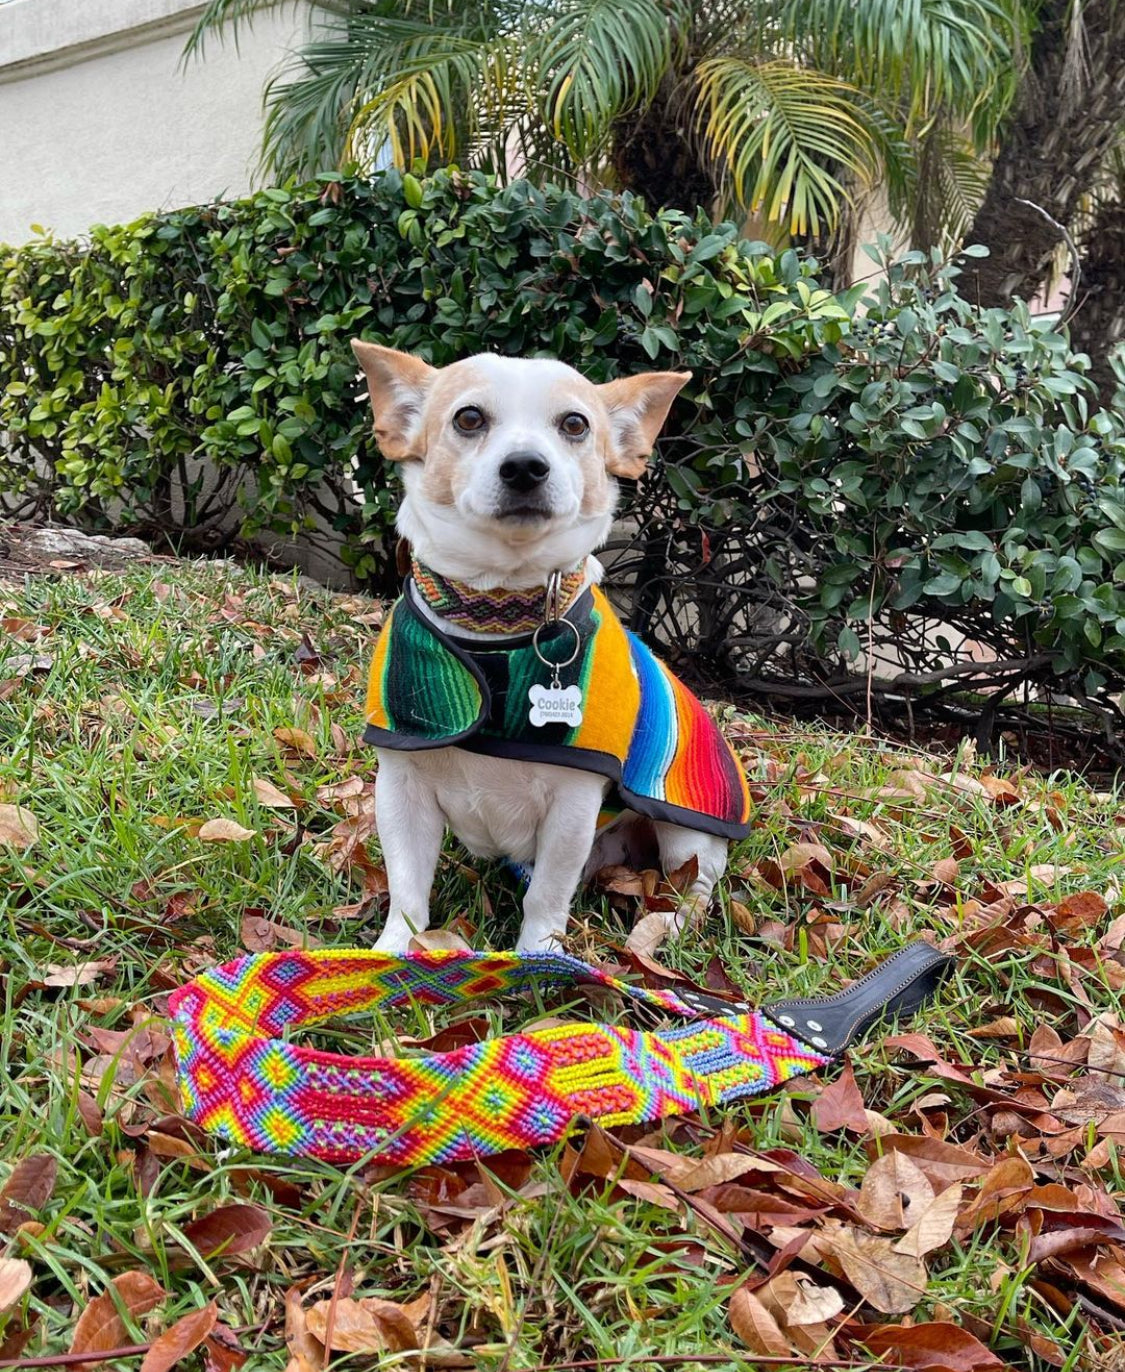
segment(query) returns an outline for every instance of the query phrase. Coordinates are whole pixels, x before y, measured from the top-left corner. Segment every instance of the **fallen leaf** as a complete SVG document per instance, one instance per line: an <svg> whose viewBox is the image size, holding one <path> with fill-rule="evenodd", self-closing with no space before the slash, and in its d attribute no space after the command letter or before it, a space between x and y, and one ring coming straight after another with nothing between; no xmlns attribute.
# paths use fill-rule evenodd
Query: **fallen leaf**
<svg viewBox="0 0 1125 1372"><path fill-rule="evenodd" d="M894 1250L920 1259L930 1252L942 1247L951 1237L962 1201L963 1187L959 1181L945 1189L926 1206L906 1234L894 1244Z"/></svg>
<svg viewBox="0 0 1125 1372"><path fill-rule="evenodd" d="M868 1154L872 1155L893 1150L905 1153L927 1177L937 1193L958 1181L967 1181L980 1176L988 1170L988 1162L967 1149L924 1135L886 1134L868 1144Z"/></svg>
<svg viewBox="0 0 1125 1372"><path fill-rule="evenodd" d="M48 964L44 969L43 985L52 988L67 988L92 984L101 977L115 971L117 966L117 958L107 958L68 965L58 964Z"/></svg>
<svg viewBox="0 0 1125 1372"><path fill-rule="evenodd" d="M864 1176L856 1206L863 1217L877 1227L887 1229L909 1229L934 1199L934 1188L923 1172L905 1153L891 1151L875 1161Z"/></svg>
<svg viewBox="0 0 1125 1372"><path fill-rule="evenodd" d="M285 1340L290 1355L285 1372L321 1372L325 1359L325 1352L322 1344L313 1338L307 1327L306 1313L303 1309L300 1290L292 1286L286 1291L285 1304Z"/></svg>
<svg viewBox="0 0 1125 1372"><path fill-rule="evenodd" d="M17 1305L31 1285L32 1277L32 1268L25 1260L0 1259L0 1316L5 1315Z"/></svg>
<svg viewBox="0 0 1125 1372"><path fill-rule="evenodd" d="M306 1315L308 1331L323 1344L328 1345L328 1323L332 1320L330 1351L361 1353L403 1352L418 1349L420 1342L418 1331L407 1312L396 1303L375 1298L348 1299L322 1300L311 1306Z"/></svg>
<svg viewBox="0 0 1125 1372"><path fill-rule="evenodd" d="M246 1204L232 1204L217 1209L183 1227L184 1236L205 1260L233 1256L251 1251L261 1245L270 1234L272 1225L269 1215L258 1207Z"/></svg>
<svg viewBox="0 0 1125 1372"><path fill-rule="evenodd" d="M1098 893L1088 891L1073 894L1066 897L1056 906L1057 919L1068 924L1086 927L1094 925L1104 917L1108 910L1107 901Z"/></svg>
<svg viewBox="0 0 1125 1372"><path fill-rule="evenodd" d="M244 827L232 820L223 818L216 818L203 823L196 834L199 839L206 842L231 842L244 841L256 836L256 831Z"/></svg>
<svg viewBox="0 0 1125 1372"><path fill-rule="evenodd" d="M202 1343L209 1335L217 1322L219 1312L213 1300L207 1305L184 1316L153 1342L141 1363L140 1372L167 1372Z"/></svg>
<svg viewBox="0 0 1125 1372"><path fill-rule="evenodd" d="M885 1325L863 1334L863 1345L877 1357L892 1353L889 1360L907 1367L920 1369L933 1368L947 1369L951 1372L988 1372L1006 1367L1004 1363L974 1336L953 1323L931 1322L911 1326Z"/></svg>
<svg viewBox="0 0 1125 1372"><path fill-rule="evenodd" d="M33 1154L17 1162L0 1192L0 1233L12 1234L46 1205L53 1192L59 1165L53 1156L46 1154Z"/></svg>
<svg viewBox="0 0 1125 1372"><path fill-rule="evenodd" d="M118 1310L113 1294L108 1290L92 1300L81 1313L75 1327L70 1349L71 1353L101 1352L123 1346L131 1341L125 1322ZM111 1284L122 1307L134 1320L153 1309L166 1298L167 1293L153 1278L139 1271L130 1271L115 1277Z"/></svg>
<svg viewBox="0 0 1125 1372"><path fill-rule="evenodd" d="M804 1326L823 1323L841 1313L845 1307L844 1299L835 1287L818 1285L809 1278L799 1274L794 1274L795 1295L782 1306L788 1326Z"/></svg>
<svg viewBox="0 0 1125 1372"><path fill-rule="evenodd" d="M1035 1181L1033 1169L1024 1157L1010 1154L1002 1158L989 1170L982 1183L980 1189L960 1217L960 1225L967 1230L995 1220L1001 1216L1024 1208L1029 1200Z"/></svg>
<svg viewBox="0 0 1125 1372"><path fill-rule="evenodd" d="M932 878L944 885L955 886L958 880L960 870L959 863L956 858L944 858L935 863L932 869Z"/></svg>
<svg viewBox="0 0 1125 1372"><path fill-rule="evenodd" d="M625 943L625 950L643 956L651 957L664 941L668 932L668 925L664 914L659 912L650 912L641 917L634 926Z"/></svg>
<svg viewBox="0 0 1125 1372"><path fill-rule="evenodd" d="M731 1296L729 1306L729 1318L732 1329L752 1353L762 1356L781 1358L790 1356L793 1352L793 1347L775 1319L765 1308L755 1295L744 1285L738 1287Z"/></svg>
<svg viewBox="0 0 1125 1372"><path fill-rule="evenodd" d="M278 809L297 809L297 803L293 798L282 791L266 778L252 777L252 785L256 800L264 807Z"/></svg>
<svg viewBox="0 0 1125 1372"><path fill-rule="evenodd" d="M315 741L305 730L289 727L274 728L273 736L283 747L313 760L318 756Z"/></svg>
<svg viewBox="0 0 1125 1372"><path fill-rule="evenodd" d="M319 946L318 940L282 923L249 911L243 916L240 932L240 941L243 948L252 953L272 951L280 947L302 948Z"/></svg>
<svg viewBox="0 0 1125 1372"><path fill-rule="evenodd" d="M889 1239L871 1235L851 1227L841 1226L837 1232L826 1231L821 1240L839 1263L846 1277L869 1304L883 1313L901 1313L911 1309L924 1297L927 1280L926 1269L920 1260L907 1254L895 1252Z"/></svg>
<svg viewBox="0 0 1125 1372"><path fill-rule="evenodd" d="M852 1067L849 1061L835 1080L821 1090L812 1106L811 1115L816 1128L822 1132L831 1132L842 1129L850 1129L860 1134L868 1133L868 1122L863 1098L856 1083Z"/></svg>
<svg viewBox="0 0 1125 1372"><path fill-rule="evenodd" d="M34 844L38 836L38 825L34 815L27 809L14 804L2 803L0 807L0 843L12 846L22 850Z"/></svg>
<svg viewBox="0 0 1125 1372"><path fill-rule="evenodd" d="M440 950L469 952L473 951L468 942L453 930L429 930L413 935L409 942L410 950L436 951Z"/></svg>

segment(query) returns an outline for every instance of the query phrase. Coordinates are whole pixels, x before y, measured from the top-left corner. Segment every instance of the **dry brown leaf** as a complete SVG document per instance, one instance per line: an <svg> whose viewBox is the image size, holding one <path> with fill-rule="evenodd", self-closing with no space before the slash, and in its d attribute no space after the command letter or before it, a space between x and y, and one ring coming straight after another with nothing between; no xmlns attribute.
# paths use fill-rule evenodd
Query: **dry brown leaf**
<svg viewBox="0 0 1125 1372"><path fill-rule="evenodd" d="M732 1294L729 1305L729 1318L732 1329L752 1353L762 1356L784 1358L793 1354L793 1347L774 1318L765 1308L754 1293L741 1285Z"/></svg>
<svg viewBox="0 0 1125 1372"><path fill-rule="evenodd" d="M659 912L650 912L641 917L634 926L625 943L626 950L644 956L651 957L664 941L668 932L667 921L664 914Z"/></svg>
<svg viewBox="0 0 1125 1372"><path fill-rule="evenodd" d="M851 1064L847 1062L838 1077L820 1091L812 1106L812 1121L820 1132L832 1132L846 1127L860 1134L868 1133L868 1120L863 1098L858 1088Z"/></svg>
<svg viewBox="0 0 1125 1372"><path fill-rule="evenodd" d="M980 1039L1001 1038L1018 1038L1020 1034L1020 1027L1018 1021L1012 1016L1002 1016L986 1024L967 1031L969 1036Z"/></svg>
<svg viewBox="0 0 1125 1372"><path fill-rule="evenodd" d="M307 1311L306 1319L309 1332L323 1344L328 1342L328 1326L331 1319L331 1351L359 1353L377 1353L411 1351L419 1348L420 1340L416 1327L403 1307L393 1302L372 1298L358 1299L320 1300Z"/></svg>
<svg viewBox="0 0 1125 1372"><path fill-rule="evenodd" d="M1018 1155L1009 1155L1000 1159L987 1173L978 1192L960 1217L960 1226L970 1229L995 1220L1001 1215L1022 1209L1028 1204L1035 1181L1033 1169L1026 1159Z"/></svg>
<svg viewBox="0 0 1125 1372"><path fill-rule="evenodd" d="M907 1254L895 1252L889 1239L868 1234L848 1226L841 1226L837 1232L826 1231L822 1239L841 1266L846 1277L867 1302L882 1313L903 1313L913 1308L925 1294L927 1275L925 1267L920 1260Z"/></svg>
<svg viewBox="0 0 1125 1372"><path fill-rule="evenodd" d="M218 1320L218 1309L213 1301L207 1305L182 1317L152 1343L141 1364L140 1372L167 1372L202 1343L212 1331Z"/></svg>
<svg viewBox="0 0 1125 1372"><path fill-rule="evenodd" d="M988 1170L988 1162L968 1149L925 1135L897 1134L883 1135L877 1144L868 1145L869 1155L892 1150L905 1153L929 1179L937 1193L955 1182L971 1180L980 1176Z"/></svg>
<svg viewBox="0 0 1125 1372"><path fill-rule="evenodd" d="M49 1154L32 1154L16 1163L0 1192L0 1234L12 1234L46 1205L53 1192L58 1170L57 1160Z"/></svg>
<svg viewBox="0 0 1125 1372"><path fill-rule="evenodd" d="M101 977L110 974L116 970L117 958L108 958L69 965L57 964L49 964L44 967L43 986L54 988L66 988L89 985Z"/></svg>
<svg viewBox="0 0 1125 1372"><path fill-rule="evenodd" d="M100 1352L123 1346L131 1341L124 1320L119 1313L112 1294L108 1290L91 1301L82 1312L75 1327L70 1349L71 1353ZM139 1271L130 1271L115 1277L111 1283L121 1304L134 1320L152 1310L166 1298L167 1293L153 1278Z"/></svg>
<svg viewBox="0 0 1125 1372"><path fill-rule="evenodd" d="M872 1164L863 1178L856 1209L873 1225L886 1229L909 1229L935 1197L934 1188L923 1172L906 1154L893 1151L885 1154Z"/></svg>
<svg viewBox="0 0 1125 1372"><path fill-rule="evenodd" d="M953 1323L932 1322L913 1325L880 1326L863 1333L862 1343L878 1358L891 1354L887 1361L911 1368L926 1369L944 1369L949 1372L1001 1372L1007 1365L971 1334Z"/></svg>
<svg viewBox="0 0 1125 1372"><path fill-rule="evenodd" d="M278 809L297 809L297 802L290 796L283 792L270 781L259 777L252 777L252 785L256 800L264 807Z"/></svg>
<svg viewBox="0 0 1125 1372"><path fill-rule="evenodd" d="M410 948L426 951L446 950L450 951L471 952L472 950L468 942L454 931L442 929L443 930L427 930L412 936L410 940Z"/></svg>
<svg viewBox="0 0 1125 1372"><path fill-rule="evenodd" d="M794 1293L791 1299L785 1300L782 1304L787 1326L806 1326L824 1323L844 1310L845 1304L843 1297L835 1287L818 1285L809 1278L801 1274L787 1274L793 1276Z"/></svg>
<svg viewBox="0 0 1125 1372"><path fill-rule="evenodd" d="M203 823L196 834L199 839L206 842L235 842L247 840L256 836L256 831L242 826L235 821L224 818L216 818Z"/></svg>
<svg viewBox="0 0 1125 1372"><path fill-rule="evenodd" d="M0 803L0 845L7 845L23 850L34 844L38 836L38 824L33 814L25 808L14 804Z"/></svg>
<svg viewBox="0 0 1125 1372"><path fill-rule="evenodd" d="M0 1259L0 1316L5 1315L16 1306L30 1287L32 1279L32 1268L26 1261L11 1259Z"/></svg>
<svg viewBox="0 0 1125 1372"><path fill-rule="evenodd" d="M307 1326L306 1313L302 1306L300 1289L291 1286L286 1292L285 1303L286 1314L285 1323L285 1338L290 1357L284 1372L321 1372L325 1359L324 1346L309 1333Z"/></svg>
<svg viewBox="0 0 1125 1372"><path fill-rule="evenodd" d="M956 858L944 858L935 863L932 869L932 875L935 880L945 885L955 886L959 877L959 864Z"/></svg>
<svg viewBox="0 0 1125 1372"><path fill-rule="evenodd" d="M962 1201L963 1187L958 1181L938 1195L926 1206L905 1235L894 1244L894 1250L921 1259L928 1253L942 1247L951 1237Z"/></svg>
<svg viewBox="0 0 1125 1372"><path fill-rule="evenodd" d="M285 748L296 753L315 760L317 756L316 744L311 735L302 729L289 727L274 728L273 737Z"/></svg>

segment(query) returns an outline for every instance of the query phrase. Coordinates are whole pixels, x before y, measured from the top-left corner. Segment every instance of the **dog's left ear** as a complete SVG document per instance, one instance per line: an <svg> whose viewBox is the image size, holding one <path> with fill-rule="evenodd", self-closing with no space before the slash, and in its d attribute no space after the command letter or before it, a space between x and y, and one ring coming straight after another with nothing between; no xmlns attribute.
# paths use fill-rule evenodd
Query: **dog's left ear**
<svg viewBox="0 0 1125 1372"><path fill-rule="evenodd" d="M597 389L609 413L613 431L611 448L605 465L611 474L635 479L641 474L676 395L691 378L691 372L660 372L639 374L600 385Z"/></svg>
<svg viewBox="0 0 1125 1372"><path fill-rule="evenodd" d="M420 418L425 395L436 373L435 369L417 357L361 340L352 340L352 349L365 374L374 415L374 430L380 450L386 459L395 461L423 457L418 445L421 434Z"/></svg>

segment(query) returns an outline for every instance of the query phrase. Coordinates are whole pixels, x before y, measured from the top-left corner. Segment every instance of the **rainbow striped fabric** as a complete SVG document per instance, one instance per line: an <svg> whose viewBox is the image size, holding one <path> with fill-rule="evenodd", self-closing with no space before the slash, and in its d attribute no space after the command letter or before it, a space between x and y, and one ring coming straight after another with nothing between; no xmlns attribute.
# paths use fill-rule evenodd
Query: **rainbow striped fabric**
<svg viewBox="0 0 1125 1372"><path fill-rule="evenodd" d="M587 588L564 618L580 633L576 660L560 669L560 686L578 685L582 694L582 722L576 726L554 722L538 727L529 722L529 689L550 684L553 670L538 657L528 635L485 646L441 633L419 610L410 582L382 628L369 673L365 740L384 748L411 750L453 745L490 755L554 763L600 773L615 783L609 804L727 838L742 838L750 829L750 802L746 779L735 754L699 701L637 637L625 630L598 586ZM540 647L548 658L565 658L572 651L573 635L564 628L540 634Z"/></svg>
<svg viewBox="0 0 1125 1372"><path fill-rule="evenodd" d="M234 1145L260 1151L313 1156L345 1164L361 1159L400 1166L459 1160L558 1142L585 1116L609 1126L653 1120L763 1092L831 1061L757 1011L706 1019L673 992L636 987L567 955L430 951L399 956L367 950L310 950L244 956L207 972L173 993L169 1003L181 1096L187 1117ZM418 1057L353 1057L300 1046L290 1040L291 1031L378 1006L443 1004L543 985L601 985L685 1021L654 1033L591 1023L566 1023Z"/></svg>

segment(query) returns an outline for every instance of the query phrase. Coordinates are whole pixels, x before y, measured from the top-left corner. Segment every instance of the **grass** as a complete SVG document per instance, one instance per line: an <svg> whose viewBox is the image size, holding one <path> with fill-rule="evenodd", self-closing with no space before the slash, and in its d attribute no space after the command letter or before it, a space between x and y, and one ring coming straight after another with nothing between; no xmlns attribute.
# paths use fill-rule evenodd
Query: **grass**
<svg viewBox="0 0 1125 1372"><path fill-rule="evenodd" d="M494 1179L467 1169L403 1177L165 1142L160 1052L141 1062L121 1040L95 1034L158 1028L167 991L196 971L235 952L246 911L266 916L283 932L333 945L372 942L379 918L362 910L364 865L341 860L343 804L321 789L372 772L372 759L358 742L363 671L376 631L373 604L221 563L30 581L0 590L0 802L31 812L39 832L29 847L0 845L0 1183L21 1158L46 1151L59 1162L53 1195L0 1255L31 1262L34 1282L0 1327L0 1357L57 1355L69 1347L78 1313L123 1270L146 1270L171 1293L155 1329L213 1299L255 1369L284 1368L285 1291L299 1282L308 1301L329 1296L345 1263L356 1293L406 1302L429 1290L447 1365L501 1369L619 1357L635 1367L658 1355L690 1365L746 1365L727 1312L732 1285L748 1273L748 1258L696 1213L627 1196L608 1181L566 1184L562 1152L498 1163ZM1120 1004L1107 957L1081 962L1120 911L1124 835L1114 797L1094 794L1076 778L1018 776L1004 805L977 780L990 772L968 755L927 761L872 739L771 725L729 712L725 724L746 758L759 800L755 832L733 853L722 904L701 935L660 951L664 963L702 979L714 958L753 1002L835 985L922 932L958 943L957 980L917 1025L948 1059L974 1063L981 1084L1024 1069L1031 1030L1046 1023L1068 1041L1090 1017ZM931 1263L928 1287L912 1318L958 1322L1017 1364L1046 1366L1028 1331L1056 1341L1068 1359L1086 1357L1088 1304L1051 1305L1020 1252L1027 1236L987 1226L955 1234ZM973 1093L931 1077L876 1036L851 1055L863 1101L905 1133L938 1132L991 1158L1005 1153L1006 1137ZM872 1163L865 1137L817 1128L810 1107L819 1085L799 1080L790 1092L666 1130L669 1147L698 1154L711 1130L741 1125L756 1149L791 1148L827 1178L858 1188ZM449 848L435 890L435 922L471 931L476 946L511 946L519 900L501 871ZM184 1227L220 1205L251 1201L273 1220L268 1246L250 1255L202 1257ZM575 951L611 961L636 917L635 903L586 893L575 916ZM1045 1170L1111 1194L1121 1186L1113 1141L1085 1171L1030 1150ZM1109 909L1050 936L1057 902L1077 890L1106 893ZM1008 882L1027 883L1003 921L989 925L979 910ZM254 835L229 844L201 840L200 823L229 818ZM449 1018L415 1011L395 1027L423 1037ZM953 778L913 792L904 777L919 765ZM526 1005L489 1008L494 1030L520 1024ZM1003 1014L1017 1021L1008 1038L975 1035ZM301 809L275 808L262 781L297 799ZM934 865L958 857L956 878L939 883ZM84 968L77 985L50 985L68 979L48 969ZM14 1339L30 1320L36 1328L25 1346ZM809 861L797 842L828 850ZM105 1122L91 1133L91 1099ZM139 1339L152 1316L124 1329Z"/></svg>

